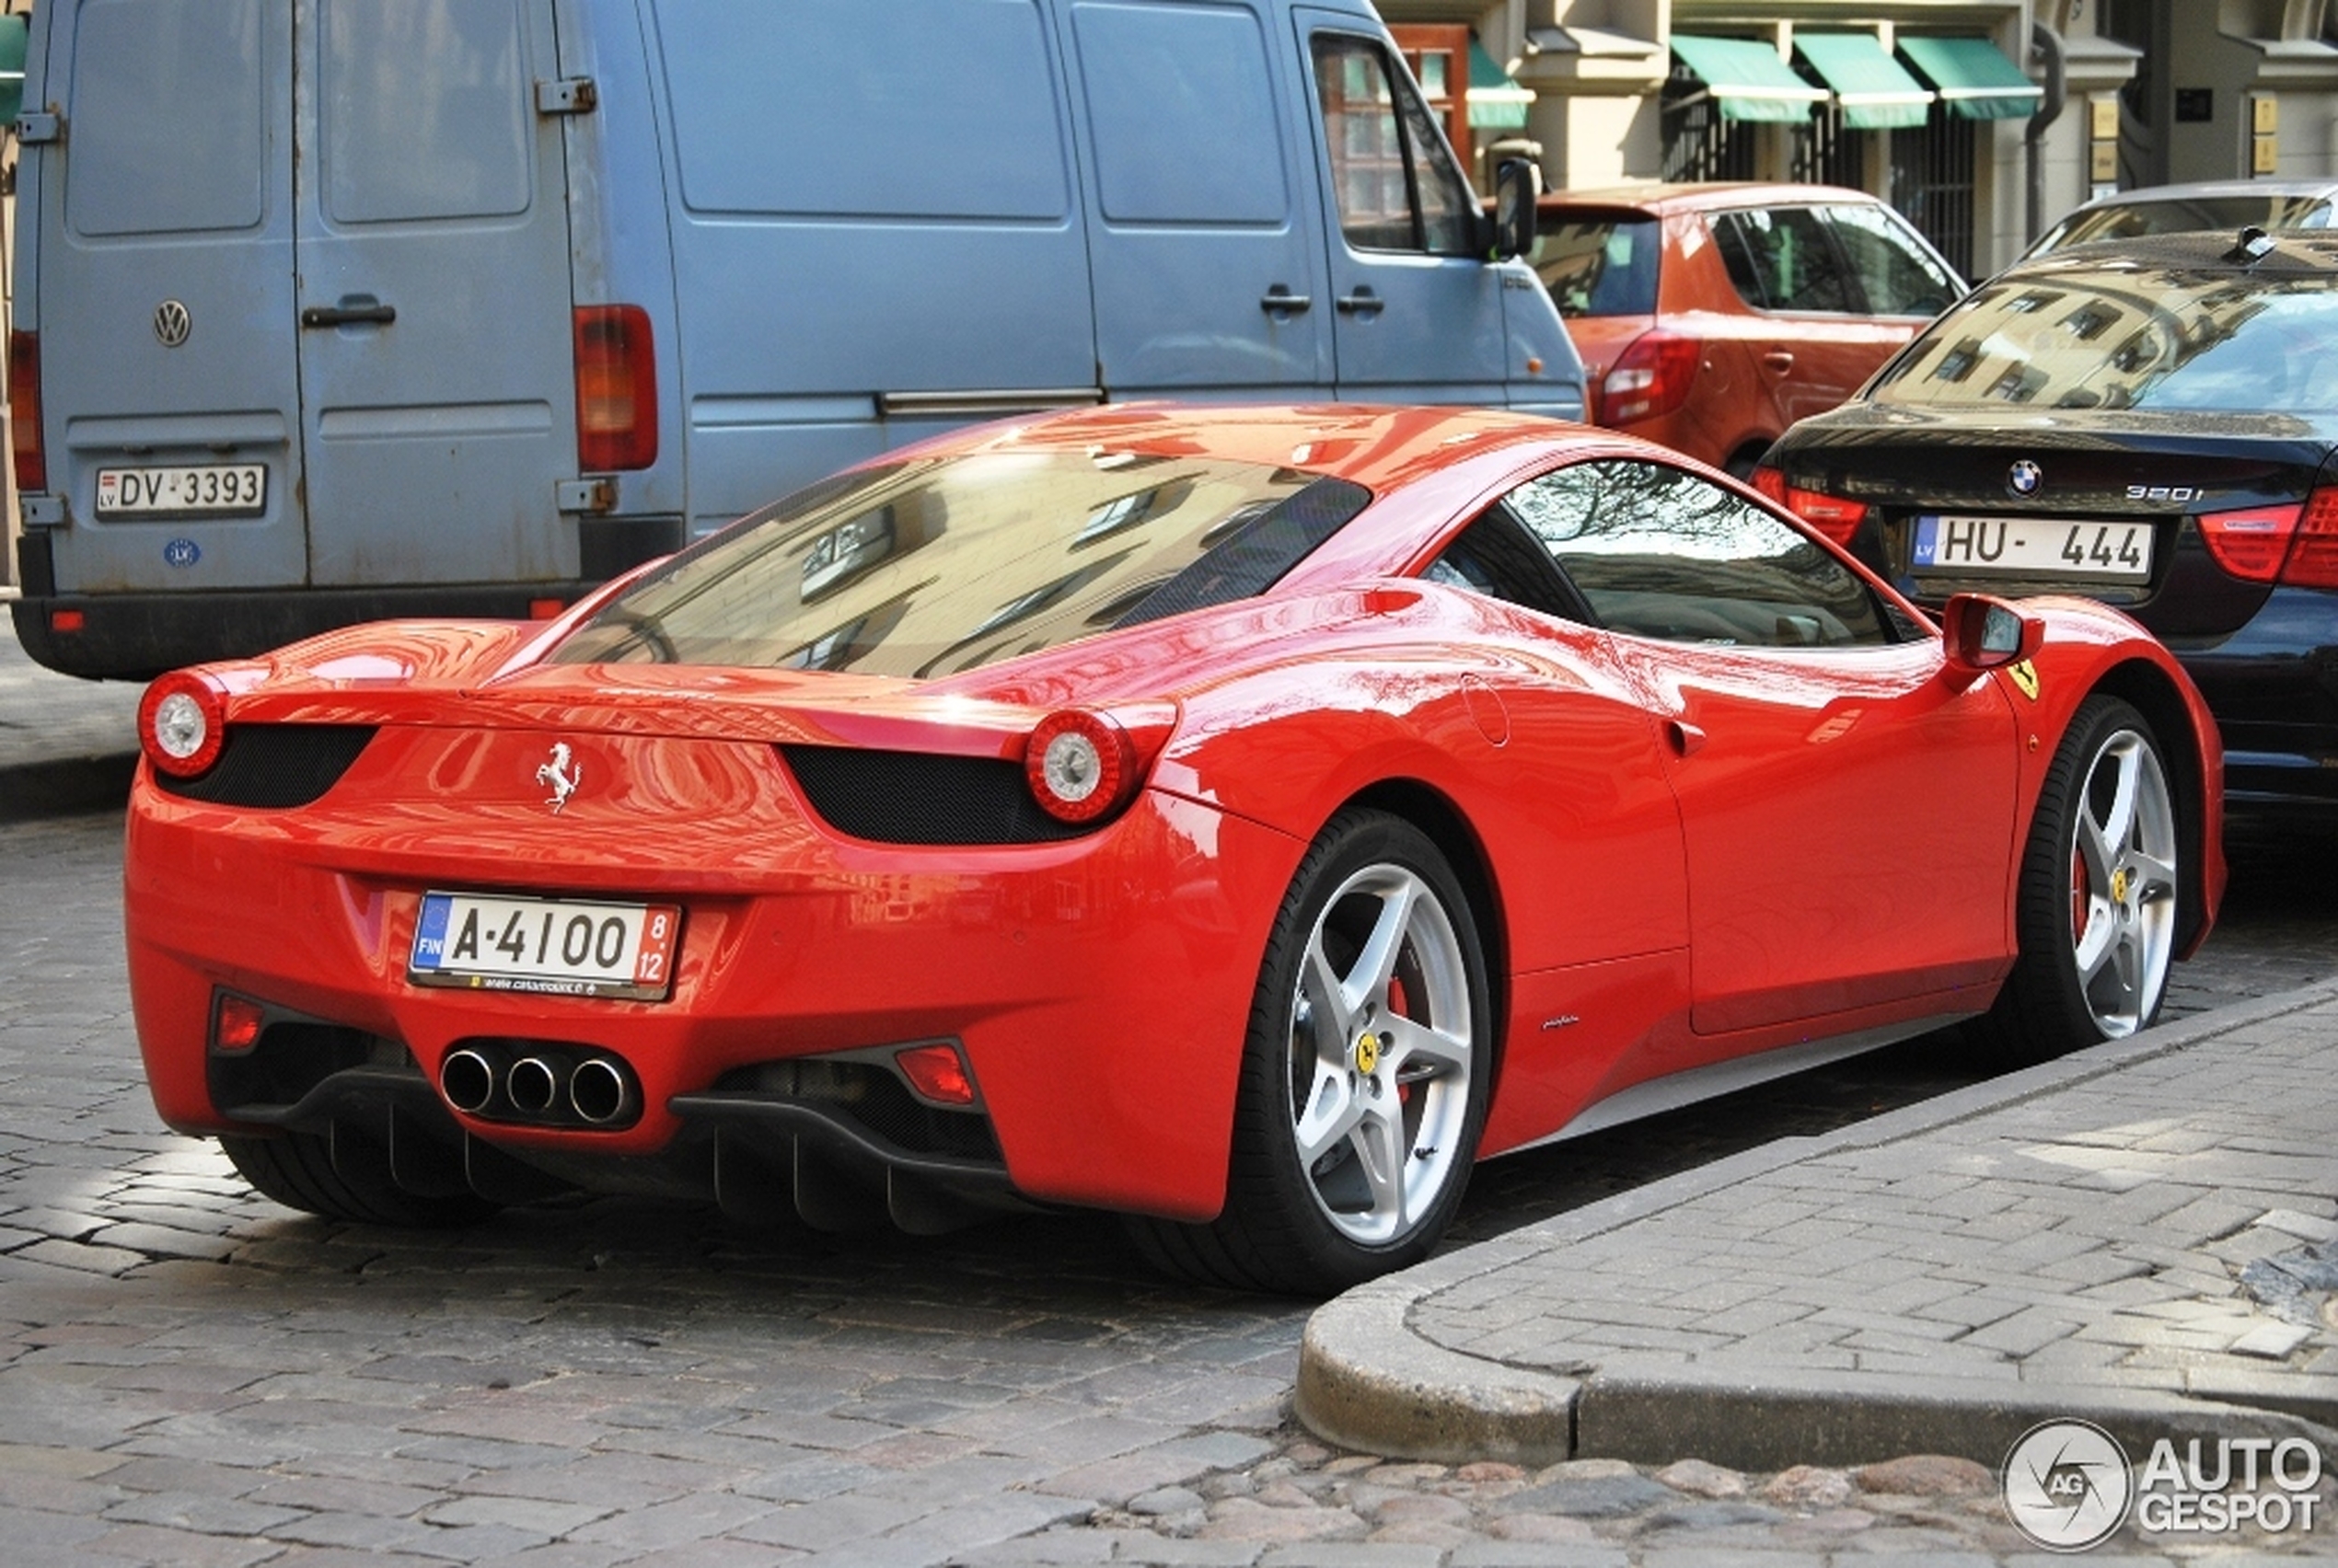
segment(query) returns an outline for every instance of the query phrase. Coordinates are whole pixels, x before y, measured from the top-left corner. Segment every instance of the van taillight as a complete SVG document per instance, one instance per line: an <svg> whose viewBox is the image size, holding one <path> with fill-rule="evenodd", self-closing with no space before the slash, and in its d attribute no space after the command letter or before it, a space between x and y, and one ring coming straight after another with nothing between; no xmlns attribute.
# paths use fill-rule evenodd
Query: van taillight
<svg viewBox="0 0 2338 1568"><path fill-rule="evenodd" d="M1674 410L1685 400L1698 368L1701 350L1696 340L1658 328L1640 334L1620 353L1600 385L1599 422L1613 428Z"/></svg>
<svg viewBox="0 0 2338 1568"><path fill-rule="evenodd" d="M644 469L655 461L659 441L652 326L645 309L631 306L578 306L574 312L574 343L579 461L585 470Z"/></svg>
<svg viewBox="0 0 2338 1568"><path fill-rule="evenodd" d="M10 334L8 354L8 386L11 433L17 486L20 492L41 493L48 490L41 429L40 354L38 333L15 329Z"/></svg>

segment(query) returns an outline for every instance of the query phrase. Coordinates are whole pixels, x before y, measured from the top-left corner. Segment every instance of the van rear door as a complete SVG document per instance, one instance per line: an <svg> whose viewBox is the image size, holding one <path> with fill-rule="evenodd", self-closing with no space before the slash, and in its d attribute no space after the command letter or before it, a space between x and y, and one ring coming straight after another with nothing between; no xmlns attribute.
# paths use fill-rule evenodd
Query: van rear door
<svg viewBox="0 0 2338 1568"><path fill-rule="evenodd" d="M558 115L538 110L538 83L545 84L548 110L561 108L551 0L301 0L297 196L297 337L304 398L311 581L316 586L546 581L580 575L573 525L556 512L555 484L577 477L573 331L564 160ZM254 336L272 341L292 329L273 327Z"/></svg>
<svg viewBox="0 0 2338 1568"><path fill-rule="evenodd" d="M291 0L84 0L41 7L48 36L43 107L55 116L26 155L22 192L38 225L30 275L19 274L19 326L41 334L49 489L64 499L65 525L49 529L57 587L67 594L299 585L307 574L295 346Z"/></svg>

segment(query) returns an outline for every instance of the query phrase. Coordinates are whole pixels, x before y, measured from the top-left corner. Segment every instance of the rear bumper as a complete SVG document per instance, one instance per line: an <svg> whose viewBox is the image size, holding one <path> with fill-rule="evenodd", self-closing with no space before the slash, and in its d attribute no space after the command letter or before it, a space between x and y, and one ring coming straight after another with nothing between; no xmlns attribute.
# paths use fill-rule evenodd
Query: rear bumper
<svg viewBox="0 0 2338 1568"><path fill-rule="evenodd" d="M413 1147L459 1151L463 1166L522 1166L586 1191L635 1191L648 1174L702 1192L725 1147L735 1169L791 1172L791 1151L816 1145L828 1164L911 1179L909 1199L951 1174L809 1121L752 1087L768 1065L944 1039L960 1044L998 1144L998 1171L956 1170L958 1196L995 1194L1205 1219L1221 1205L1241 1053L1266 930L1304 845L1191 801L1148 791L1113 825L1073 841L983 848L879 847L768 826L752 834L727 823L717 845L677 820L661 843L586 847L578 826L545 816L536 854L465 852L446 835L395 822L360 845L337 839L328 809L237 812L161 794L144 775L133 788L125 864L125 921L133 1012L151 1090L163 1119L182 1132L249 1134L338 1115L330 1102L298 1109L346 1059L291 1076L288 1092L224 1094L208 1040L215 995L227 990L366 1041L360 1077L340 1086L399 1105ZM404 975L422 891L429 885L675 900L686 909L671 997L659 1003L412 986ZM439 1085L448 1055L483 1040L619 1058L639 1084L639 1118L604 1128L524 1126L456 1112ZM446 1180L443 1157L422 1180Z"/></svg>
<svg viewBox="0 0 2338 1568"><path fill-rule="evenodd" d="M25 595L11 605L17 638L33 659L54 671L85 678L145 680L168 670L214 661L250 657L321 632L371 621L415 617L525 620L546 600L565 606L598 585L580 580L534 583L333 590L300 588L232 593ZM78 629L58 630L59 612L80 617Z"/></svg>

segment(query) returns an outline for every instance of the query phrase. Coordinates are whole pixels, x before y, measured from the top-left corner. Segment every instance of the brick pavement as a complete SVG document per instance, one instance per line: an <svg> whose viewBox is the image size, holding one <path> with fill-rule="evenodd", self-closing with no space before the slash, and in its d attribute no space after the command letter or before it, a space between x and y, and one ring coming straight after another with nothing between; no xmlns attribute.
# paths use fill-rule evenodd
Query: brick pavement
<svg viewBox="0 0 2338 1568"><path fill-rule="evenodd" d="M135 716L142 687L134 683L87 682L56 674L35 663L17 642L8 618L7 594L0 594L0 823L61 810L78 810L120 801L124 796L136 744Z"/></svg>

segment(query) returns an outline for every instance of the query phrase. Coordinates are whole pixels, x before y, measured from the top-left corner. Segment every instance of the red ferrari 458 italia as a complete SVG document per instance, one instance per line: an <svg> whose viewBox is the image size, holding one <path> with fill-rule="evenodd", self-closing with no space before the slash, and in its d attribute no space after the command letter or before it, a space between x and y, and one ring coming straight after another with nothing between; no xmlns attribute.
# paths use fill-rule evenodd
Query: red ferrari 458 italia
<svg viewBox="0 0 2338 1568"><path fill-rule="evenodd" d="M356 1222L453 1223L565 1191L698 1194L744 1216L932 1230L1028 1205L1119 1210L1148 1255L1189 1277L1243 1287L1322 1293L1422 1258L1452 1219L1474 1162L1961 1020L1974 1051L2014 1062L2131 1032L2151 1021L2174 958L2205 936L2222 885L2216 732L2178 664L2120 613L2080 600L1952 599L1939 628L1819 535L1707 468L1615 433L1489 413L1347 407L1212 410L1120 406L965 432L876 460L789 498L607 588L554 623L389 622L162 677L147 692L127 843L127 933L136 1019L156 1102L171 1126L216 1137L256 1189L294 1207Z"/></svg>

